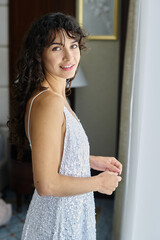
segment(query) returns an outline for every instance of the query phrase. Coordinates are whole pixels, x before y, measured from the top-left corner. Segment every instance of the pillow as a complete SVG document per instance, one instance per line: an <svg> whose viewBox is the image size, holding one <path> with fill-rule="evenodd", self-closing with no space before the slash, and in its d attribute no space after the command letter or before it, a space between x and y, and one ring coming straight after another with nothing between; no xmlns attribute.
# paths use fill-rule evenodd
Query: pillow
<svg viewBox="0 0 160 240"><path fill-rule="evenodd" d="M0 226L1 226L8 223L11 218L12 214L12 208L11 204L6 204L4 200L0 199Z"/></svg>

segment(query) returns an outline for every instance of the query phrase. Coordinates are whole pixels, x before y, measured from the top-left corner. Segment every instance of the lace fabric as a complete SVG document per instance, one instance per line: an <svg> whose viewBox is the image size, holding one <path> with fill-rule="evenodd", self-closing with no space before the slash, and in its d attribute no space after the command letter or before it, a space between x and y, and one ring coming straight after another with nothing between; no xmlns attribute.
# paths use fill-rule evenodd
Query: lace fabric
<svg viewBox="0 0 160 240"><path fill-rule="evenodd" d="M96 240L95 217L95 207L93 194L91 191L90 193L73 196L65 197L43 197L39 195L35 189L27 214L26 219L23 230L22 236L21 240L92 240ZM60 168L59 173L64 175L78 177L90 177L90 168L89 159L90 151L88 139L82 126L82 125L75 114L76 118L70 113L68 109L64 106L64 112L66 119L66 132L64 142L64 146L62 159Z"/></svg>

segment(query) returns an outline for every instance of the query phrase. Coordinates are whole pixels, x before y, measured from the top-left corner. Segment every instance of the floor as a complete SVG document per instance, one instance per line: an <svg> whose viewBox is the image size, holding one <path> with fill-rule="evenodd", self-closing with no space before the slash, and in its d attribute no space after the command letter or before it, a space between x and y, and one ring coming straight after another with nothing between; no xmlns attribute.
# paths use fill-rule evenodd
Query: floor
<svg viewBox="0 0 160 240"><path fill-rule="evenodd" d="M4 225L0 227L0 240L19 240L21 239L21 235L26 214L28 207L28 200L24 199L23 198L23 203L21 212L19 214L16 210L15 197L15 193L8 189L3 193L2 197L5 201L11 203L12 205L12 213L13 211L12 217L8 224ZM111 240L112 236L112 229L113 209L113 202L115 202L111 199L101 198L95 198L96 210L97 230L97 240Z"/></svg>

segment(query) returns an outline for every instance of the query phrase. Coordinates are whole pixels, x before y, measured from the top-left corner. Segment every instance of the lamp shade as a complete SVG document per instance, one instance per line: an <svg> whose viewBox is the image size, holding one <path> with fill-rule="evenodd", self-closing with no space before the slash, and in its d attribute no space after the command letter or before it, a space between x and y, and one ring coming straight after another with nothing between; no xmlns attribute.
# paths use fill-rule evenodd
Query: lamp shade
<svg viewBox="0 0 160 240"><path fill-rule="evenodd" d="M87 82L87 81L83 72L80 66L79 66L76 76L73 80L71 86L71 88L84 87L88 85Z"/></svg>

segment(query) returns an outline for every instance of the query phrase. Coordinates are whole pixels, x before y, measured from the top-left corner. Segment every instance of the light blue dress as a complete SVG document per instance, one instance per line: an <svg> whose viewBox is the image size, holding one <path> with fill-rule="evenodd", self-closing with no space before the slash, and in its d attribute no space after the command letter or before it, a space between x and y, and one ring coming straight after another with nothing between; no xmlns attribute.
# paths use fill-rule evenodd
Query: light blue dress
<svg viewBox="0 0 160 240"><path fill-rule="evenodd" d="M80 195L65 197L43 197L38 194L36 190L35 190L28 210L24 226L21 240L96 240L95 217L95 205L94 201L93 192L88 192L90 193ZM64 175L78 177L90 177L90 167L89 160L90 152L88 139L80 122L75 114L75 118L64 105L64 112L66 120L66 130L64 144L63 154L59 173ZM29 128L29 122L31 109L34 99L40 95L43 91L34 97L32 100L29 111L28 124L28 130ZM29 141L30 139L29 133L28 131Z"/></svg>

